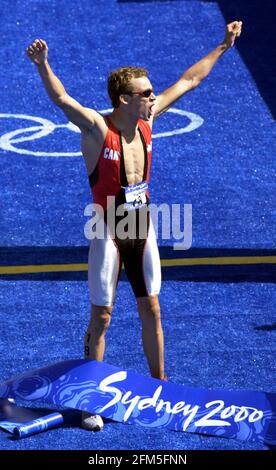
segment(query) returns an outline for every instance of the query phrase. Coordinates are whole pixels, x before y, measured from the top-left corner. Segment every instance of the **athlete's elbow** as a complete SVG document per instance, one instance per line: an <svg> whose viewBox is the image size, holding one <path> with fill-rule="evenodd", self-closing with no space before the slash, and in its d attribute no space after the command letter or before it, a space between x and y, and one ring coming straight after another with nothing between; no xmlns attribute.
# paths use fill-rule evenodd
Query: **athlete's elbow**
<svg viewBox="0 0 276 470"><path fill-rule="evenodd" d="M191 79L190 89L192 90L196 88L201 82L201 79L199 77L195 76Z"/></svg>
<svg viewBox="0 0 276 470"><path fill-rule="evenodd" d="M181 83L182 85L182 93L180 94L183 94L192 90L198 86L201 80L200 81L199 77L193 75L193 76L184 75Z"/></svg>
<svg viewBox="0 0 276 470"><path fill-rule="evenodd" d="M58 107L63 108L67 105L67 95L63 95L65 94L61 95L60 95L53 97L53 101Z"/></svg>

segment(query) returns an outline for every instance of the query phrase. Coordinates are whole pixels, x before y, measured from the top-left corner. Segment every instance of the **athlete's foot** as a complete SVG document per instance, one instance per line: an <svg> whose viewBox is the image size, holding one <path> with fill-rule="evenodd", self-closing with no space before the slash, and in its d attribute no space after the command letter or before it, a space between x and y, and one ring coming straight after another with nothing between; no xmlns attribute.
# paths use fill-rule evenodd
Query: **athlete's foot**
<svg viewBox="0 0 276 470"><path fill-rule="evenodd" d="M93 431L99 431L103 429L104 425L103 421L101 417L101 416L93 414L86 412L82 412L82 428Z"/></svg>

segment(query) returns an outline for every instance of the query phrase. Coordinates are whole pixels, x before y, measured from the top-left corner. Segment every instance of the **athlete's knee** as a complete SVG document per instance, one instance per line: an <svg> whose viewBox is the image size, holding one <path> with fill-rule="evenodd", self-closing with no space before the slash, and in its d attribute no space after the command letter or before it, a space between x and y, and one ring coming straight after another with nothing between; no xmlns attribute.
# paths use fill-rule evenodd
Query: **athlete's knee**
<svg viewBox="0 0 276 470"><path fill-rule="evenodd" d="M142 321L152 320L153 319L156 321L160 321L161 317L161 315L160 306L158 300L150 297L144 299L143 298L137 299L138 307L140 315Z"/></svg>
<svg viewBox="0 0 276 470"><path fill-rule="evenodd" d="M109 326L110 325L111 317L110 313L109 313L105 311L98 315L97 316L95 319L95 325L98 330L105 332Z"/></svg>
<svg viewBox="0 0 276 470"><path fill-rule="evenodd" d="M110 306L106 306L100 307L96 306L92 306L92 312L91 319L89 327L89 332L92 333L102 334L106 332L110 323L111 319L112 307Z"/></svg>
<svg viewBox="0 0 276 470"><path fill-rule="evenodd" d="M149 317L154 318L156 320L160 320L161 318L161 314L160 307L158 306L150 306L148 310L147 310L145 314Z"/></svg>

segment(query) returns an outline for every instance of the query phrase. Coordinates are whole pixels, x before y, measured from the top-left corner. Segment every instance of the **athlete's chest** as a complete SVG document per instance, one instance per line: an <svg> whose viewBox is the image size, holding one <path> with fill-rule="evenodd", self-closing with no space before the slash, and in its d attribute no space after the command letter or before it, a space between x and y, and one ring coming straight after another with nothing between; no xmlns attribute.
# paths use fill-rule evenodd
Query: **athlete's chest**
<svg viewBox="0 0 276 470"><path fill-rule="evenodd" d="M144 172L145 158L145 154L146 150L145 147L145 143L141 134L138 130L133 139L127 139L122 136L121 141L122 151L124 158L125 169L127 178L129 184L134 184L142 181Z"/></svg>

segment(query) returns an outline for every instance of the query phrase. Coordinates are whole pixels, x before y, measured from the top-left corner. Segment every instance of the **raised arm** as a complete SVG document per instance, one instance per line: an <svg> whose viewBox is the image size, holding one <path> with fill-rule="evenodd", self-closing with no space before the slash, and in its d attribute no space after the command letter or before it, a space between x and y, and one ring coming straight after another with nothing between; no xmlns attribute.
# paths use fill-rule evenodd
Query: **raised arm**
<svg viewBox="0 0 276 470"><path fill-rule="evenodd" d="M48 47L46 42L41 39L36 39L26 50L26 52L31 61L36 65L46 90L49 96L54 103L61 108L70 121L76 125L81 129L91 129L96 123L97 115L96 111L84 107L74 99L68 95L62 83L54 73L51 68L48 62Z"/></svg>
<svg viewBox="0 0 276 470"><path fill-rule="evenodd" d="M155 118L171 106L176 101L184 95L184 94L198 86L201 82L210 72L217 61L222 55L226 51L233 46L236 38L240 36L242 27L242 21L235 21L227 25L227 26L223 42L206 56L189 68L184 73L176 83L157 96L154 111L154 116Z"/></svg>

